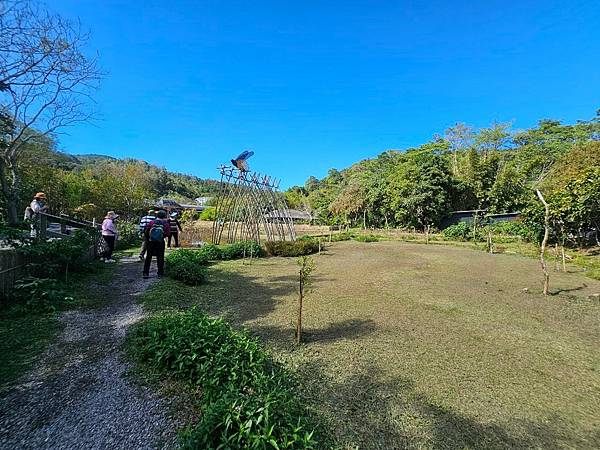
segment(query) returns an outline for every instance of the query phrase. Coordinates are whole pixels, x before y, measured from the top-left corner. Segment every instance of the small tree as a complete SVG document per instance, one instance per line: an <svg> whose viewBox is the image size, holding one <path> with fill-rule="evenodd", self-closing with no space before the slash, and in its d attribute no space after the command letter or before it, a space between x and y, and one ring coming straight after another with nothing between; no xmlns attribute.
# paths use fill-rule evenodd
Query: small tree
<svg viewBox="0 0 600 450"><path fill-rule="evenodd" d="M295 335L296 344L300 345L302 337L302 314L304 297L310 284L310 278L311 274L315 268L315 262L310 256L303 256L298 259L299 271L299 287L298 308L298 312Z"/></svg>
<svg viewBox="0 0 600 450"><path fill-rule="evenodd" d="M543 293L546 297L548 295L549 285L549 274L546 262L544 257L545 253L546 246L549 238L550 230L550 208L548 203L547 203L540 190L536 190L537 196L544 206L545 210L544 219L544 235L541 243L540 256L540 262L544 277L543 289Z"/></svg>

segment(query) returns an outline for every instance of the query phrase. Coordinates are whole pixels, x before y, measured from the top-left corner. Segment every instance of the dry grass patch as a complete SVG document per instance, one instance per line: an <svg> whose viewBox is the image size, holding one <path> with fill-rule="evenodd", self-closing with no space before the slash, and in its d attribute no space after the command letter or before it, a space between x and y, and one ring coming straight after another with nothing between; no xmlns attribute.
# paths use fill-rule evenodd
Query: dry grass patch
<svg viewBox="0 0 600 450"><path fill-rule="evenodd" d="M329 246L327 251L315 257L314 291L306 299L304 314L307 343L298 349L293 344L297 266L294 259L270 258L248 264L238 261L220 263L210 268L207 284L193 289L170 281L160 282L145 296L146 306L158 311L197 304L211 314L220 315L260 336L274 353L303 377L309 401L331 427L341 449L359 445L361 449L422 448L505 448L509 447L568 448L600 448L600 305L587 297L600 291L600 282L575 274L553 273L551 280L551 297L541 297L540 272L536 260L510 255L491 255L458 247L432 246L388 241L375 243L342 242Z"/></svg>

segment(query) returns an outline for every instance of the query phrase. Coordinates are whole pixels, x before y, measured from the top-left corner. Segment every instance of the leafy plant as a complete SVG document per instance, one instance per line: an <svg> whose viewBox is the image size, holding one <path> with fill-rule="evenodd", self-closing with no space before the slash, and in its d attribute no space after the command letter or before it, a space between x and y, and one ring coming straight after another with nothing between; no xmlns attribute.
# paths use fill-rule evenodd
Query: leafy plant
<svg viewBox="0 0 600 450"><path fill-rule="evenodd" d="M11 300L16 303L15 309L27 312L53 312L66 305L73 303L74 299L66 294L64 290L57 280L48 278L27 277L16 281L14 286Z"/></svg>
<svg viewBox="0 0 600 450"><path fill-rule="evenodd" d="M269 255L273 256L294 257L312 254L318 252L319 248L319 243L315 240L299 240L297 241L276 241L266 242L265 245L266 250Z"/></svg>
<svg viewBox="0 0 600 450"><path fill-rule="evenodd" d="M169 254L166 258L166 274L170 277L190 285L196 285L200 284L205 280L206 274L206 268L204 267L208 262L208 258L198 250L182 249L178 249Z"/></svg>
<svg viewBox="0 0 600 450"><path fill-rule="evenodd" d="M453 240L458 240L462 241L469 240L472 235L472 227L468 223L464 222L460 222L443 229L442 233L446 239Z"/></svg>
<svg viewBox="0 0 600 450"><path fill-rule="evenodd" d="M116 226L119 233L119 238L116 243L116 248L119 250L130 248L140 244L141 242L141 238L139 234L139 229L137 221L116 220Z"/></svg>
<svg viewBox="0 0 600 450"><path fill-rule="evenodd" d="M135 328L131 338L132 348L141 361L188 383L195 392L201 391L200 404L203 415L198 423L184 431L180 438L183 448L223 449L228 448L252 449L281 448L317 448L303 407L298 398L294 382L284 369L275 363L256 340L241 332L235 331L221 319L212 319L193 308L186 312L152 317L144 321Z"/></svg>
<svg viewBox="0 0 600 450"><path fill-rule="evenodd" d="M201 254L205 255L208 261L216 261L222 259L222 251L220 247L216 245L212 244L205 244L197 250Z"/></svg>
<svg viewBox="0 0 600 450"><path fill-rule="evenodd" d="M242 241L235 243L221 246L221 260L228 260L239 259L245 257L258 257L263 255L263 251L260 245L255 241L250 240L248 241Z"/></svg>

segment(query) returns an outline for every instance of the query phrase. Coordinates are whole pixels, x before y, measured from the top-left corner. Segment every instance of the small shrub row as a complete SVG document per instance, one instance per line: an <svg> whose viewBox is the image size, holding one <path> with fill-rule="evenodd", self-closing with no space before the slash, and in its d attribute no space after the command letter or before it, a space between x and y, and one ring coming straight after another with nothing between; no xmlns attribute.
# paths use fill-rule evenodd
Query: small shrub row
<svg viewBox="0 0 600 450"><path fill-rule="evenodd" d="M533 232L527 226L520 222L497 222L488 225L476 228L475 233L475 240L481 241L486 239L488 231L492 231L494 236L503 236L505 241L510 241L505 238L516 237L526 241L531 241L533 237ZM466 222L460 222L445 228L442 232L443 236L449 240L469 241L474 239L473 225Z"/></svg>
<svg viewBox="0 0 600 450"><path fill-rule="evenodd" d="M212 244L205 244L196 251L204 255L208 261L229 260L238 259L246 257L259 257L263 255L263 251L260 245L255 241L250 240L248 241L242 241L231 244L219 246Z"/></svg>
<svg viewBox="0 0 600 450"><path fill-rule="evenodd" d="M244 333L235 331L221 319L211 319L193 308L186 312L152 317L137 325L130 338L131 347L141 362L188 383L194 393L201 391L199 402L202 413L200 421L183 432L180 437L183 448L221 449L232 448L246 449L287 448L309 449L317 446L294 384L285 370L274 362L255 339L249 337Z"/></svg>
<svg viewBox="0 0 600 450"><path fill-rule="evenodd" d="M372 234L368 234L364 235L359 235L355 237L354 238L355 241L364 242L377 242L381 239L377 236Z"/></svg>
<svg viewBox="0 0 600 450"><path fill-rule="evenodd" d="M354 237L353 233L349 232L341 232L343 233L332 234L331 237L331 242L345 241L350 240Z"/></svg>
<svg viewBox="0 0 600 450"><path fill-rule="evenodd" d="M319 248L319 244L317 240L311 239L302 239L304 240L290 241L274 241L266 242L265 246L267 253L271 256L275 256L292 257L308 255L318 252Z"/></svg>
<svg viewBox="0 0 600 450"><path fill-rule="evenodd" d="M200 284L205 280L206 274L206 268L205 266L208 262L208 257L197 250L179 249L170 253L166 258L166 274L170 277L190 285L196 285Z"/></svg>

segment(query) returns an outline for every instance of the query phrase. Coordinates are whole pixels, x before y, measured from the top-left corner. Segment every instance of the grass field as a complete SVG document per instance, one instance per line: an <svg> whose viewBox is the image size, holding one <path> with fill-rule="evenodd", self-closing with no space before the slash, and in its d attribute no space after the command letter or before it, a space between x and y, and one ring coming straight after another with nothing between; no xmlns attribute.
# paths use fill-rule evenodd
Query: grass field
<svg viewBox="0 0 600 450"><path fill-rule="evenodd" d="M240 261L220 263L211 267L208 283L195 289L167 279L157 284L142 297L147 308L157 311L197 304L213 315L222 315L260 337L272 352L300 375L310 404L332 431L340 448L383 449L406 448L600 448L600 303L590 295L600 293L600 283L579 274L551 273L551 296L543 298L538 261L513 255L492 255L463 248L387 241L375 243L342 242L330 245L325 253L314 256L317 265L312 291L306 299L304 317L306 343L298 349L292 344L296 305L296 259L268 258L245 264Z"/></svg>

